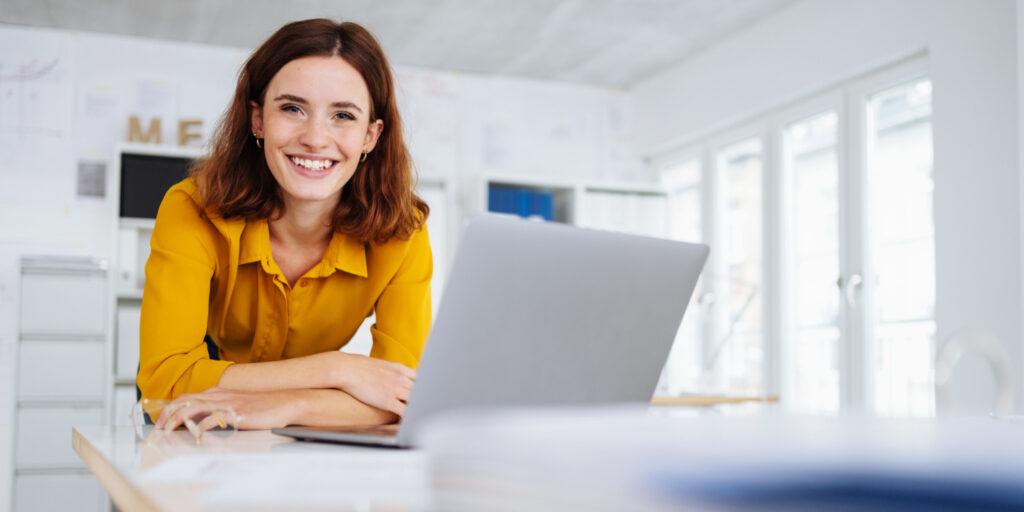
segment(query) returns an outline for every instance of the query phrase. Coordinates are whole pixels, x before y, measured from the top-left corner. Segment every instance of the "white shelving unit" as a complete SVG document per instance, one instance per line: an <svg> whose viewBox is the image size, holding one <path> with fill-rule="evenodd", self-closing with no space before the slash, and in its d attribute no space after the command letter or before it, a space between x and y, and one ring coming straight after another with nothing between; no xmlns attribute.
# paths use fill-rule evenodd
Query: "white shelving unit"
<svg viewBox="0 0 1024 512"><path fill-rule="evenodd" d="M542 177L513 176L497 173L485 174L477 191L479 200L470 202L474 211L488 211L489 190L493 186L522 188L534 191L551 193L554 197L554 221L590 228L609 230L658 237L668 237L668 191L661 186L630 183L550 179Z"/></svg>
<svg viewBox="0 0 1024 512"><path fill-rule="evenodd" d="M108 409L106 377L109 373L109 325L105 298L107 287L107 262L85 258L41 256L21 258L20 301L17 353L14 426L14 476L13 511L53 510L102 510L107 507L106 496L72 449L70 438L72 425L94 425L104 423Z"/></svg>

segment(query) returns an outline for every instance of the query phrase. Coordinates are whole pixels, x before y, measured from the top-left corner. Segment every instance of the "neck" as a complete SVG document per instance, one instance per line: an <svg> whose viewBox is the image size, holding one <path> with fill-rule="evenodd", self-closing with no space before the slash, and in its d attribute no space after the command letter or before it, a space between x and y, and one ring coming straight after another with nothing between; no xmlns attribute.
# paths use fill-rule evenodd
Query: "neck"
<svg viewBox="0 0 1024 512"><path fill-rule="evenodd" d="M272 218L268 221L270 232L272 238L289 246L298 245L308 246L318 244L325 244L331 237L331 218L334 211L334 202L330 201L309 202L303 201L286 201L284 215L276 219Z"/></svg>

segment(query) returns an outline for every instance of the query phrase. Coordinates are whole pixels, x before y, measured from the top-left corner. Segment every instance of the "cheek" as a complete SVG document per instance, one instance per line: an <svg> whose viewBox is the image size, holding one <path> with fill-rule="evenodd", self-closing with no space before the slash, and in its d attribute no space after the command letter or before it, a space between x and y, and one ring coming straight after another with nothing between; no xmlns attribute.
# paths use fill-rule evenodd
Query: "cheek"
<svg viewBox="0 0 1024 512"><path fill-rule="evenodd" d="M343 132L339 133L339 141L348 146L357 146L362 147L366 141L368 128L365 126L351 126L346 128Z"/></svg>
<svg viewBox="0 0 1024 512"><path fill-rule="evenodd" d="M264 124L264 134L267 139L273 141L284 141L293 138L295 130L293 123L278 119L267 119Z"/></svg>

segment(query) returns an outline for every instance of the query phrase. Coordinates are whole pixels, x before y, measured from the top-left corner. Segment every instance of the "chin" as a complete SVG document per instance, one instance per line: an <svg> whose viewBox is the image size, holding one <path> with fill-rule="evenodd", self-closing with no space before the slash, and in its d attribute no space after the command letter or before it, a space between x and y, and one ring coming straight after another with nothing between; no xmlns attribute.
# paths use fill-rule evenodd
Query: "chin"
<svg viewBox="0 0 1024 512"><path fill-rule="evenodd" d="M293 198L301 201L316 202L321 202L333 199L336 199L340 197L340 189L335 192L324 192L320 191L314 192L301 192L296 194L292 194Z"/></svg>
<svg viewBox="0 0 1024 512"><path fill-rule="evenodd" d="M323 183L296 183L294 182L282 187L283 191L294 200L315 202L319 202L339 197L342 187L334 183L329 184Z"/></svg>

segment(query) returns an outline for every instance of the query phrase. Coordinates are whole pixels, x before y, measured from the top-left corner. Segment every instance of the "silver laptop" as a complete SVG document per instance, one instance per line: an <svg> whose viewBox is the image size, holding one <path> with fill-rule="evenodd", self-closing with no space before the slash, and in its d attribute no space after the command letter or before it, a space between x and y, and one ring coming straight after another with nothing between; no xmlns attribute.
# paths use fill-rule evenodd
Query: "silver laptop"
<svg viewBox="0 0 1024 512"><path fill-rule="evenodd" d="M573 405L649 402L709 250L705 245L670 241L524 220L510 216L486 214L473 218L468 224L454 262L401 424L357 428L293 427L274 429L274 433L307 440L407 447L414 443L417 425L434 413L469 407Z"/></svg>

